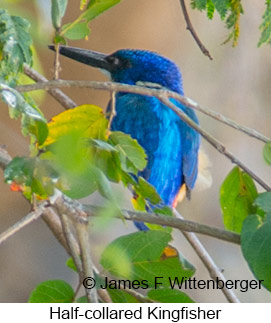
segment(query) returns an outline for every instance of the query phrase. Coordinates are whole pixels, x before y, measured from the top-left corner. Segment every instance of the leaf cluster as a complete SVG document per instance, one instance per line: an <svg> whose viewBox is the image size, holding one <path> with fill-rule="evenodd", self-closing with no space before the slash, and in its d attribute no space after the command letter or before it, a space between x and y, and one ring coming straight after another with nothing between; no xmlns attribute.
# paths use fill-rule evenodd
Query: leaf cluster
<svg viewBox="0 0 271 323"><path fill-rule="evenodd" d="M271 230L271 192L258 193L254 183L250 176L236 167L235 167L226 178L223 183L220 190L220 203L224 221L225 228L234 232L241 233L241 247L243 255L256 278L263 281L263 285L270 291L271 291Z"/></svg>
<svg viewBox="0 0 271 323"><path fill-rule="evenodd" d="M83 12L73 21L62 25L62 19L65 14L68 2L68 0L52 0L51 14L52 20L53 25L56 31L56 34L54 40L54 44L61 43L65 44L67 39L72 40L76 40L85 38L89 36L91 30L89 26L90 22L105 11L120 2L120 0L97 0L89 1L87 5L87 0L82 0L80 4L80 10Z"/></svg>
<svg viewBox="0 0 271 323"><path fill-rule="evenodd" d="M194 275L195 269L190 263L176 252L171 256L165 255L165 250L172 238L169 233L156 231L150 231L146 232L137 232L118 238L106 247L101 256L100 263L104 270L115 278L109 279L109 283L105 284L105 278L99 274L95 274L96 288L99 289L105 286L113 302L118 303L127 303L140 301L137 297L129 293L129 285L132 281L134 289L140 291L144 290L148 292L146 297L147 301L164 302L190 303L194 301L182 291L176 281L180 282ZM72 302L75 297L77 302L86 302L85 297L77 298L71 286L66 282L59 280L45 281L38 285L32 292L28 302ZM67 262L68 267L76 271L76 267L70 258ZM159 284L158 289L156 283L156 277L160 277ZM119 280L124 288L119 290ZM176 289L171 288L175 281Z"/></svg>
<svg viewBox="0 0 271 323"><path fill-rule="evenodd" d="M240 31L240 20L241 16L244 12L242 4L242 0L191 0L191 7L200 11L206 11L207 17L212 20L216 11L218 13L222 21L224 21L226 27L229 31L229 35L223 43L224 44L230 41L232 41L233 48L237 45L239 37ZM258 44L260 46L265 43L271 44L271 0L266 0L266 8L262 18L262 22L259 28L261 32L261 35Z"/></svg>

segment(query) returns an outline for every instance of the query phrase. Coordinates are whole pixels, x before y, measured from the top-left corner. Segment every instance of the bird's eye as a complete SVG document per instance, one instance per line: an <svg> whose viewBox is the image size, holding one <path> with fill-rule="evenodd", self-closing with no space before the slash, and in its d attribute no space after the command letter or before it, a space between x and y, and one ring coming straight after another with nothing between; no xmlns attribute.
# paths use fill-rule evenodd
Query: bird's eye
<svg viewBox="0 0 271 323"><path fill-rule="evenodd" d="M108 56L107 59L107 61L111 64L115 66L118 66L120 64L120 60L116 57L114 56Z"/></svg>

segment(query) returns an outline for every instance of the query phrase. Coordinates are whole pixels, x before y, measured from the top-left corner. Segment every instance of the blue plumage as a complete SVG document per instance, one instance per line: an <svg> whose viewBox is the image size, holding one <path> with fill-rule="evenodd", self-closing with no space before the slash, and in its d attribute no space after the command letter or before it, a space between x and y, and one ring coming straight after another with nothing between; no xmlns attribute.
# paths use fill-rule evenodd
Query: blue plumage
<svg viewBox="0 0 271 323"><path fill-rule="evenodd" d="M196 131L188 126L171 110L160 102L157 98L127 93L121 93L116 95L116 110L117 114L112 123L112 129L122 131L128 133L140 143L144 148L148 157L148 165L141 175L155 187L166 205L172 206L182 184L186 183L189 190L193 189L197 175L197 164L199 144L199 136ZM182 82L181 73L175 64L171 61L153 52L136 50L120 50L110 56L124 62L124 67L111 72L111 76L113 81L131 84L144 84L150 87L155 87L158 85L183 95ZM172 99L173 102L196 122L198 121L194 111L189 108L183 106L178 102Z"/></svg>
<svg viewBox="0 0 271 323"><path fill-rule="evenodd" d="M116 93L116 115L112 123L112 129L127 133L137 140L145 150L148 157L147 168L140 174L154 186L166 205L172 206L183 184L185 184L189 192L194 187L198 170L198 153L200 141L198 133L181 120L176 114L156 98L128 93ZM149 51L137 50L120 50L110 55L101 54L96 52L64 46L60 48L60 53L89 65L103 69L109 72L113 81L134 85L144 85L150 87L163 87L183 95L182 78L180 71L174 62L158 54ZM173 103L198 124L195 112L172 99ZM146 229L145 224L136 224L141 229Z"/></svg>

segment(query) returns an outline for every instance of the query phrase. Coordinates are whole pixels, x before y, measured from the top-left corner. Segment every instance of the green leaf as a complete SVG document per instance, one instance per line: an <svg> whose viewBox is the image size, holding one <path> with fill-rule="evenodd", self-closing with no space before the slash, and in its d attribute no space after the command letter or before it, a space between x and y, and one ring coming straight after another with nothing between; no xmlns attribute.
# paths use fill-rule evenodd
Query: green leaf
<svg viewBox="0 0 271 323"><path fill-rule="evenodd" d="M23 184L28 185L30 186L32 182L32 178L34 170L35 164L35 160L31 158L23 157L15 157L7 166L5 169L4 174L6 182L10 183L15 180L17 184Z"/></svg>
<svg viewBox="0 0 271 323"><path fill-rule="evenodd" d="M231 46L235 47L237 44L239 36L240 30L240 15L244 13L243 8L241 2L241 0L230 0L229 3L229 14L226 19L226 27L230 30L232 30L229 35L228 38L222 43L224 44L231 40L233 41Z"/></svg>
<svg viewBox="0 0 271 323"><path fill-rule="evenodd" d="M258 43L258 47L265 43L270 44L271 44L271 0L266 0L266 8L264 13L262 17L262 22L259 28L261 32L261 35ZM269 156L270 157L270 153ZM270 162L270 158L269 159Z"/></svg>
<svg viewBox="0 0 271 323"><path fill-rule="evenodd" d="M103 252L101 256L101 258L100 262L103 267L115 275L115 274L122 277L130 277L132 273L132 264L131 264L128 252L120 245L116 242L111 242L113 243L109 244Z"/></svg>
<svg viewBox="0 0 271 323"><path fill-rule="evenodd" d="M168 207L170 206L165 206L165 205L163 206L158 206L154 208L153 207L153 212L159 214L169 216L171 216L172 218L173 214L172 208Z"/></svg>
<svg viewBox="0 0 271 323"><path fill-rule="evenodd" d="M156 302L161 303L194 303L194 301L186 294L185 293L175 289L167 288L161 288L157 289L151 289L147 294L148 297Z"/></svg>
<svg viewBox="0 0 271 323"><path fill-rule="evenodd" d="M92 20L102 13L110 8L120 2L120 0L93 0L91 1L90 1L87 7L87 10L83 13L82 18L87 20L88 22Z"/></svg>
<svg viewBox="0 0 271 323"><path fill-rule="evenodd" d="M227 39L223 42L224 44L232 39L233 46L236 46L238 41L240 29L240 18L243 13L243 9L242 5L241 0L191 0L191 6L193 9L197 9L201 11L205 10L209 19L213 19L215 10L220 14L221 20L226 20L226 28L230 30L229 37L228 35Z"/></svg>
<svg viewBox="0 0 271 323"><path fill-rule="evenodd" d="M215 7L213 2L211 1L213 0L207 0L206 6L207 12L207 17L210 19L212 19L214 15Z"/></svg>
<svg viewBox="0 0 271 323"><path fill-rule="evenodd" d="M5 84L0 84L0 93L1 97L5 103L9 106L10 110L11 117L15 118L22 117L21 122L23 135L27 135L29 133L33 135L39 144L43 143L47 137L48 133L48 128L46 122L46 120L40 111L34 107L29 104L20 93Z"/></svg>
<svg viewBox="0 0 271 323"><path fill-rule="evenodd" d="M246 173L242 171L236 166L228 175L224 181L220 189L220 204L223 215L224 227L235 232L241 232L242 225L244 220L248 215L256 212L256 208L253 204L254 199L257 197L257 191L254 183L250 176Z"/></svg>
<svg viewBox="0 0 271 323"><path fill-rule="evenodd" d="M69 284L62 280L50 280L40 283L31 293L28 302L33 303L69 303L73 301L74 296L74 292L72 288Z"/></svg>
<svg viewBox="0 0 271 323"><path fill-rule="evenodd" d="M59 35L60 34L56 34L53 39L53 43L55 44L59 44L66 45L67 43L64 37Z"/></svg>
<svg viewBox="0 0 271 323"><path fill-rule="evenodd" d="M37 120L33 122L30 121L29 123L27 122L26 126L27 131L26 134L29 131L30 134L34 135L34 136L36 139L38 144L40 145L44 143L49 133L47 125L44 121Z"/></svg>
<svg viewBox="0 0 271 323"><path fill-rule="evenodd" d="M149 183L142 177L139 177L138 182L138 183L135 187L135 189L136 193L140 195L144 198L149 200L151 204L157 204L162 201L161 200L161 199L154 186L153 186Z"/></svg>
<svg viewBox="0 0 271 323"><path fill-rule="evenodd" d="M94 166L91 161L91 155L84 139L79 133L69 133L71 134L66 134L60 137L57 141L50 145L49 149L52 154L47 157L42 155L42 158L47 158L52 161L60 176L59 183L59 189L72 198L77 199L85 197L97 190L97 181L96 179L99 169Z"/></svg>
<svg viewBox="0 0 271 323"><path fill-rule="evenodd" d="M95 141L91 140L90 144L93 149L92 151L93 159L93 163L102 170L109 180L115 182L119 182L125 175L121 168L121 165L118 151L112 146L104 141L100 141L99 145L97 145L97 141ZM103 142L103 148L102 146L101 142Z"/></svg>
<svg viewBox="0 0 271 323"><path fill-rule="evenodd" d="M229 7L229 0L222 0L224 1L218 0L212 0L213 3L215 8L219 14L222 20L224 19L228 11Z"/></svg>
<svg viewBox="0 0 271 323"><path fill-rule="evenodd" d="M76 272L77 272L77 269L74 262L72 258L70 258L72 257L68 258L66 262L66 266Z"/></svg>
<svg viewBox="0 0 271 323"><path fill-rule="evenodd" d="M85 37L89 34L90 30L88 26L89 22L108 9L120 2L120 0L93 0L88 3L86 10L80 15L74 21L63 26L59 36L64 36L70 39L80 39ZM84 6L86 2L81 2L80 7Z"/></svg>
<svg viewBox="0 0 271 323"><path fill-rule="evenodd" d="M57 30L61 27L61 23L62 19L65 14L68 1L66 0L52 0L51 3L51 16L53 25L56 30Z"/></svg>
<svg viewBox="0 0 271 323"><path fill-rule="evenodd" d="M269 142L265 144L263 150L263 156L265 161L267 165L271 165L271 142Z"/></svg>
<svg viewBox="0 0 271 323"><path fill-rule="evenodd" d="M271 213L271 192L263 192L265 193L260 193L256 199L255 199L254 203L259 207L266 213Z"/></svg>
<svg viewBox="0 0 271 323"><path fill-rule="evenodd" d="M82 21L84 22L79 22L75 24L71 23L67 24L63 26L63 30L66 30L66 32L63 32L62 36L63 36L71 40L77 40L82 39L88 36L90 32L90 28L88 26L88 22L86 21Z"/></svg>
<svg viewBox="0 0 271 323"><path fill-rule="evenodd" d="M201 11L206 9L207 0L192 0L191 2L191 6L193 9L197 9Z"/></svg>
<svg viewBox="0 0 271 323"><path fill-rule="evenodd" d="M53 194L54 190L54 180L56 176L56 172L48 162L37 158L15 157L7 166L4 173L5 178L6 182L10 183L14 182L19 185L24 185L30 188L32 191L26 190L26 194L30 193L30 196L25 197L30 198L32 193L36 193L43 198Z"/></svg>
<svg viewBox="0 0 271 323"><path fill-rule="evenodd" d="M170 283L168 277L179 277L180 280L183 277L187 278L193 275L194 271L194 267L186 261L184 261L177 255L173 255L169 257L164 254L165 249L172 238L170 234L162 231L147 231L143 232L138 232L123 236L115 240L110 244L106 248L102 254L100 262L104 268L106 270L117 277L122 277L130 279L136 279L140 281L147 280L150 287L154 285L154 281L155 277L162 277L160 281L166 288ZM129 263L131 269L125 274L119 264L124 254ZM108 261L109 257L111 261Z"/></svg>
<svg viewBox="0 0 271 323"><path fill-rule="evenodd" d="M81 0L80 3L80 10L83 10L85 7L87 3L87 0Z"/></svg>
<svg viewBox="0 0 271 323"><path fill-rule="evenodd" d="M2 57L1 68L3 67L2 63L4 62L11 72L16 73L22 69L23 62L32 65L32 55L30 47L32 43L32 40L28 32L30 25L28 21L20 17L14 16L9 15L6 10L0 9L0 47L2 51Z"/></svg>
<svg viewBox="0 0 271 323"><path fill-rule="evenodd" d="M138 143L135 139L133 139L128 135L121 132L112 132L109 138L109 142L118 150L120 157L122 168L125 172L130 172L137 175L138 170L143 170L146 166L147 162L146 157L144 150Z"/></svg>
<svg viewBox="0 0 271 323"><path fill-rule="evenodd" d="M263 280L262 284L270 291L271 291L271 227L271 216L270 214L264 219L257 215L251 215L246 218L244 222L241 234L241 245L243 254L249 266L255 277L259 280Z"/></svg>
<svg viewBox="0 0 271 323"><path fill-rule="evenodd" d="M93 217L92 222L91 220L92 228L92 232L104 232L105 228L109 226L113 219L117 216L121 214L121 212L118 206L120 204L121 204L118 200L118 204L114 201L107 201L107 203L104 203L102 208L96 212L94 213L98 216Z"/></svg>
<svg viewBox="0 0 271 323"><path fill-rule="evenodd" d="M102 171L98 168L96 168L95 176L94 180L95 180L97 184L98 190L102 196L111 201L111 202L115 202L115 198L113 193L112 188L107 178Z"/></svg>

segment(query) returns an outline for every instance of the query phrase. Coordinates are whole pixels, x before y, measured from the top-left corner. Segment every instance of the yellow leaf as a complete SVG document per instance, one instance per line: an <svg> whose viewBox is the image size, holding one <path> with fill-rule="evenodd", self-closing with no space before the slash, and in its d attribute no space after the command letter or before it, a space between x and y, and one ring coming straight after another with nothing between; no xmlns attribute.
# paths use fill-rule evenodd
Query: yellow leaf
<svg viewBox="0 0 271 323"><path fill-rule="evenodd" d="M48 123L49 134L45 142L42 147L48 146L58 140L61 137L73 133L73 134L78 133L83 138L101 139L105 139L108 121L105 117L103 111L100 107L93 105L82 105L75 108L68 110L57 115Z"/></svg>

